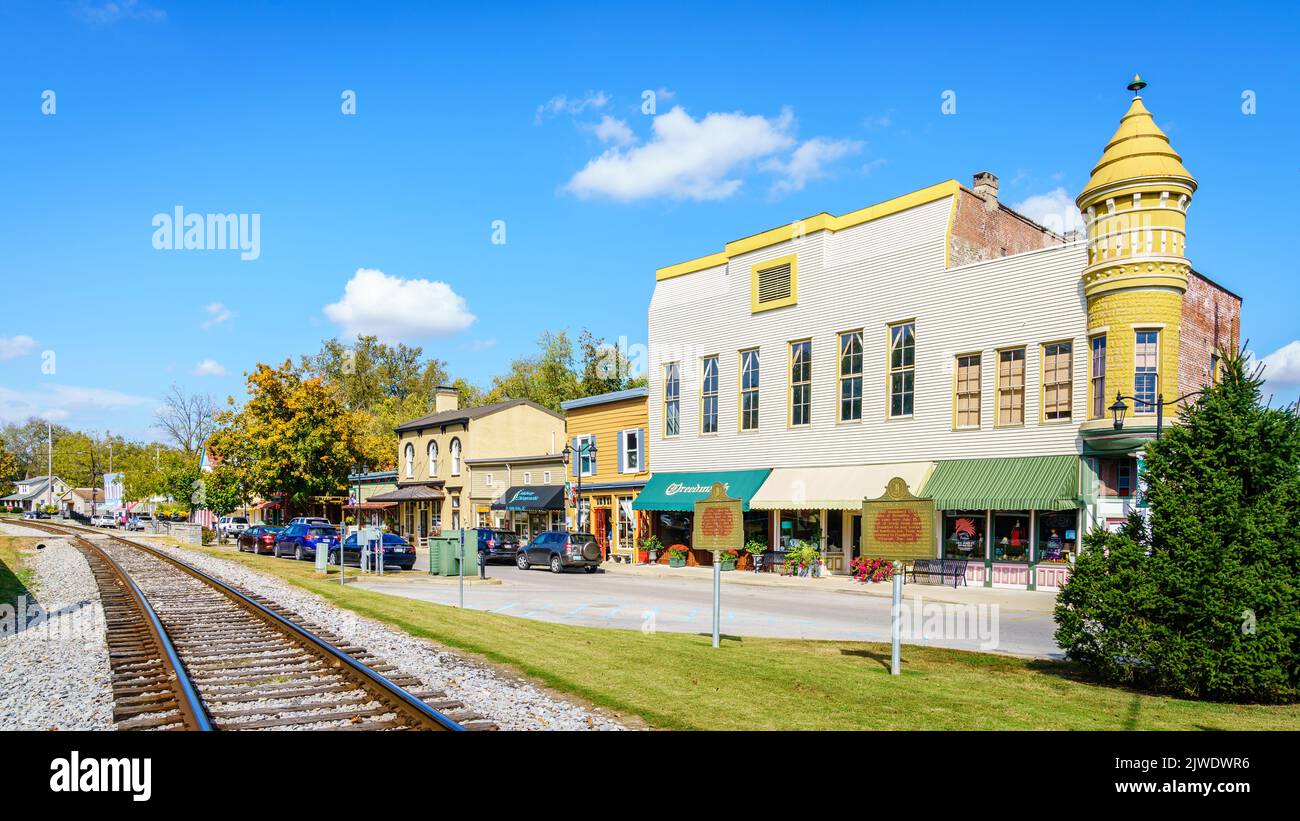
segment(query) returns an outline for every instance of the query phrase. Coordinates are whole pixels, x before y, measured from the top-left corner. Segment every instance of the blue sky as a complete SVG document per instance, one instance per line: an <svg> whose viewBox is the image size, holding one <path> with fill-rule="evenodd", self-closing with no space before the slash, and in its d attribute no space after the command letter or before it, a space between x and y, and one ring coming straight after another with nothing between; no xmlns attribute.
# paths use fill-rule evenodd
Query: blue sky
<svg viewBox="0 0 1300 821"><path fill-rule="evenodd" d="M846 4L649 4L619 8L573 3L467 8L467 4L203 3L75 1L0 4L0 265L5 307L0 313L0 420L46 412L73 426L147 436L156 399L174 382L190 390L242 395L242 373L256 363L315 351L324 338L374 326L374 293L399 307L400 336L448 362L452 374L484 383L549 329L589 327L600 336L643 341L654 268L719 250L725 241L819 212L841 213L939 181L989 169L1000 176L1003 201L1049 204L1074 198L1127 106L1126 81L1137 70L1151 83L1144 99L1201 185L1188 222L1192 264L1246 298L1243 331L1257 355L1271 354L1279 397L1300 394L1300 321L1293 217L1300 125L1300 74L1292 52L1300 27L1294 5L1208 13L1191 4L1148 3L1124 16L1041 5L925 4L914 10ZM155 250L153 218L180 205L188 213L260 214L259 254L245 261L236 250ZM356 114L341 112L344 90L356 93ZM654 115L641 111L645 90L656 91ZM956 114L940 111L946 91L955 92ZM1245 91L1254 92L1256 114L1241 111ZM53 90L54 115L42 114L44 91ZM505 222L505 244L492 242L497 219Z"/></svg>

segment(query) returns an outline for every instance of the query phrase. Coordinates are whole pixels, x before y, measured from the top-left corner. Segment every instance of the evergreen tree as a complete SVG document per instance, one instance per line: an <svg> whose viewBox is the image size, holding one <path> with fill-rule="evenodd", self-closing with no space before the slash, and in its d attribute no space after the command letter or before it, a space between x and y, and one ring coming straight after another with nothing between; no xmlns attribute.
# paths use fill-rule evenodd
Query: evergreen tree
<svg viewBox="0 0 1300 821"><path fill-rule="evenodd" d="M1224 357L1221 381L1181 412L1179 422L1146 448L1145 488L1150 505L1149 537L1136 525L1119 534L1092 533L1057 606L1058 641L1069 655L1103 678L1183 696L1240 701L1295 701L1300 694L1300 461L1300 415L1295 408L1270 408L1261 401L1262 380L1241 354Z"/></svg>

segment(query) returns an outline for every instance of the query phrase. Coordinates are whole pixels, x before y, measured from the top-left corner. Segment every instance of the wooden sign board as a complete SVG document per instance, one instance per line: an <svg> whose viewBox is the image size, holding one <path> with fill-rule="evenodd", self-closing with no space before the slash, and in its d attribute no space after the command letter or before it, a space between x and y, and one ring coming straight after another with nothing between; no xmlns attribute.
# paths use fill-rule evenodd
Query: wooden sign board
<svg viewBox="0 0 1300 821"><path fill-rule="evenodd" d="M878 499L864 500L863 509L862 556L895 560L910 560L936 557L935 530L935 508L932 500L916 498L911 492L905 480L896 477L890 480L885 494Z"/></svg>
<svg viewBox="0 0 1300 821"><path fill-rule="evenodd" d="M695 502L695 507L692 548L715 552L727 550L741 550L744 545L743 500L726 496L726 487L717 481L712 486L708 497Z"/></svg>

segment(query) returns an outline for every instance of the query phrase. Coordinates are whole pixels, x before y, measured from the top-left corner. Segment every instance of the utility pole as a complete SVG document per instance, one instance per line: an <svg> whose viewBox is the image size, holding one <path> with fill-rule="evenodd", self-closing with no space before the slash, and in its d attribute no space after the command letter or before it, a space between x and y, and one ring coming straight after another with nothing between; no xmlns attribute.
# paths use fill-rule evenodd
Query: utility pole
<svg viewBox="0 0 1300 821"><path fill-rule="evenodd" d="M47 418L47 506L53 506L53 485L52 462L52 422Z"/></svg>

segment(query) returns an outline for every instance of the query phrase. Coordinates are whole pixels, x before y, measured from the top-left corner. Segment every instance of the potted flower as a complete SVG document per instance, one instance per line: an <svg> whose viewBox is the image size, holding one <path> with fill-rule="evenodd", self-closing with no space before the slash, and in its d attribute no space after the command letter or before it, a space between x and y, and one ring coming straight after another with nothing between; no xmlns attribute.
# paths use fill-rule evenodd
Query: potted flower
<svg viewBox="0 0 1300 821"><path fill-rule="evenodd" d="M751 539L745 543L744 549L749 555L751 559L754 572L761 572L763 554L767 552L768 547L766 542L760 539Z"/></svg>
<svg viewBox="0 0 1300 821"><path fill-rule="evenodd" d="M740 551L732 549L732 550L718 551L716 560L720 562L722 571L730 571L735 569L736 563Z"/></svg>
<svg viewBox="0 0 1300 821"><path fill-rule="evenodd" d="M653 535L649 535L641 540L641 555L638 556L638 562L647 562L652 564L656 562L658 557L658 553L662 550L662 544L658 538Z"/></svg>
<svg viewBox="0 0 1300 821"><path fill-rule="evenodd" d="M669 567L682 567L686 566L689 549L686 545L678 543L669 547Z"/></svg>
<svg viewBox="0 0 1300 821"><path fill-rule="evenodd" d="M877 583L891 580L893 576L893 563L887 559L861 557L853 560L850 567L851 575L860 583Z"/></svg>

